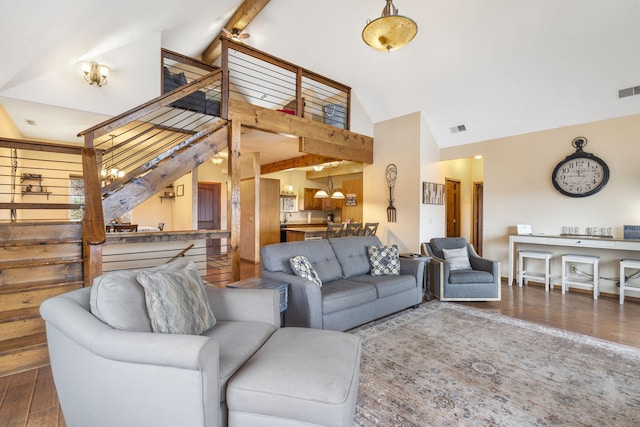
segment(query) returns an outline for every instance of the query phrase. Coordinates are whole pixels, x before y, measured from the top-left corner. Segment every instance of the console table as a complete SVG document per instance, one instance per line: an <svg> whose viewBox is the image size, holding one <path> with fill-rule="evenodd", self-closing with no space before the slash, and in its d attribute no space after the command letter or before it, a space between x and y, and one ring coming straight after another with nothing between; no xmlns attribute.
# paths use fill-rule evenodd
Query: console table
<svg viewBox="0 0 640 427"><path fill-rule="evenodd" d="M551 246L591 248L606 250L633 251L640 251L640 240L623 240L608 238L584 237L579 236L545 235L509 235L509 272L508 283L510 287L513 284L514 274L516 267L515 263L517 252L517 245L522 243L525 244L531 244Z"/></svg>

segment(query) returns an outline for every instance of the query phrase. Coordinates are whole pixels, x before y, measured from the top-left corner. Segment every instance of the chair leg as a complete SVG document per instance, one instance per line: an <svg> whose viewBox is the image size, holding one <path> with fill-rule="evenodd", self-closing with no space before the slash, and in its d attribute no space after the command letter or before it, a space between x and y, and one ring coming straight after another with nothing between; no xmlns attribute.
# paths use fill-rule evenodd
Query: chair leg
<svg viewBox="0 0 640 427"><path fill-rule="evenodd" d="M625 275L625 269L624 264L620 263L620 269L619 290L619 304L624 304L624 295Z"/></svg>
<svg viewBox="0 0 640 427"><path fill-rule="evenodd" d="M545 290L547 293L550 289L550 264L549 259L547 256L545 259Z"/></svg>
<svg viewBox="0 0 640 427"><path fill-rule="evenodd" d="M521 287L523 286L523 277L522 279L524 264L523 256L520 253L518 260L518 269L517 273L518 277L517 276L518 282L518 286Z"/></svg>
<svg viewBox="0 0 640 427"><path fill-rule="evenodd" d="M562 262L562 294L565 294L567 289L565 288L567 287L566 280L566 265L567 263L564 259Z"/></svg>
<svg viewBox="0 0 640 427"><path fill-rule="evenodd" d="M595 260L593 266L593 296L594 300L597 300L599 296L599 264L598 260Z"/></svg>

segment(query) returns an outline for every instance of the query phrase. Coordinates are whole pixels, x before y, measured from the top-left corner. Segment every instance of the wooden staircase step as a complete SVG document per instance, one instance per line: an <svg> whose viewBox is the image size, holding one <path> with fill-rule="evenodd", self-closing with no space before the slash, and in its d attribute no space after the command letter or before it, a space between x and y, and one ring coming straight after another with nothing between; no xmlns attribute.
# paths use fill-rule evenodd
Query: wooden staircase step
<svg viewBox="0 0 640 427"><path fill-rule="evenodd" d="M0 295L14 293L24 291L30 291L63 286L77 286L81 287L83 285L83 281L80 277L76 280L69 280L64 278L60 278L40 281L31 281L23 283L15 283L4 285L0 285Z"/></svg>
<svg viewBox="0 0 640 427"><path fill-rule="evenodd" d="M40 333L26 336L3 341L0 341L0 357L33 348L36 348L46 344L46 333Z"/></svg>
<svg viewBox="0 0 640 427"><path fill-rule="evenodd" d="M49 245L72 244L82 244L82 238L69 238L67 239L61 239L57 240L53 239L49 240L19 240L8 242L2 242L2 247L17 247L32 246Z"/></svg>
<svg viewBox="0 0 640 427"><path fill-rule="evenodd" d="M17 339L17 338L45 333L45 327L44 320L40 317L37 311L29 316L22 315L21 317L17 317L0 321L0 342L5 342Z"/></svg>
<svg viewBox="0 0 640 427"><path fill-rule="evenodd" d="M0 300L0 312L11 311L34 307L39 307L43 301L54 296L68 292L72 290L79 289L82 285L65 285L40 289L4 294Z"/></svg>
<svg viewBox="0 0 640 427"><path fill-rule="evenodd" d="M0 354L0 377L11 375L21 372L42 367L49 365L49 355L46 343L40 343L42 344L33 345L26 349L21 349L5 354Z"/></svg>
<svg viewBox="0 0 640 427"><path fill-rule="evenodd" d="M10 311L0 312L0 324L13 321L29 319L35 317L39 317L39 307L29 307L21 309Z"/></svg>
<svg viewBox="0 0 640 427"><path fill-rule="evenodd" d="M59 258L27 260L21 260L4 262L0 262L0 272L5 270L12 269L23 268L38 267L56 265L64 265L78 263L82 263L84 259L76 257L71 258Z"/></svg>

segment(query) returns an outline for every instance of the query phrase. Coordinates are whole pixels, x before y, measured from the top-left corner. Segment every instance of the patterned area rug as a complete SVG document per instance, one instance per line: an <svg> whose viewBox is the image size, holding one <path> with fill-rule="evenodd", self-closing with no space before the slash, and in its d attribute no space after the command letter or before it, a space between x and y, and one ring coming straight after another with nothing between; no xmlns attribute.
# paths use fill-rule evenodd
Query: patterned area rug
<svg viewBox="0 0 640 427"><path fill-rule="evenodd" d="M454 304L435 301L350 331L363 338L363 353L359 394L355 426L547 426L551 425L592 426L640 426L640 349L615 344L586 336Z"/></svg>

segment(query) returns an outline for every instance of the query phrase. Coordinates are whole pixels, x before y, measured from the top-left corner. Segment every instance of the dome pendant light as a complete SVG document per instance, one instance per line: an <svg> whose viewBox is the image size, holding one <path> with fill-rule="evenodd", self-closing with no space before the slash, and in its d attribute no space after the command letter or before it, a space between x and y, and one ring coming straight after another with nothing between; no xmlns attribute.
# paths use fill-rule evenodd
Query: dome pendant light
<svg viewBox="0 0 640 427"><path fill-rule="evenodd" d="M398 15L398 10L393 4L393 0L386 0L386 4L382 12L381 17L367 23L363 30L362 34L363 42L377 50L390 52L398 49L409 43L416 35L418 30L417 25L412 19Z"/></svg>

